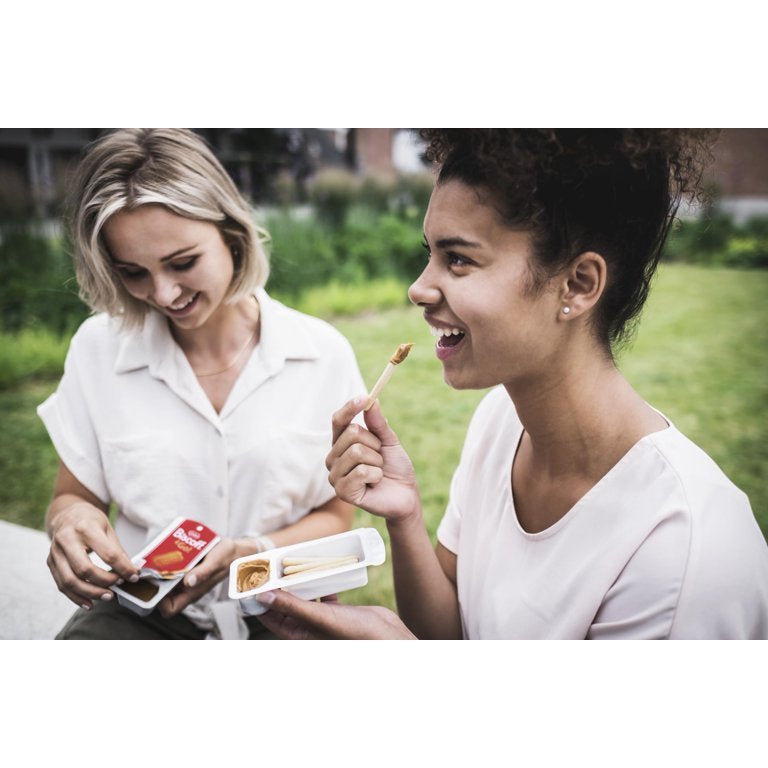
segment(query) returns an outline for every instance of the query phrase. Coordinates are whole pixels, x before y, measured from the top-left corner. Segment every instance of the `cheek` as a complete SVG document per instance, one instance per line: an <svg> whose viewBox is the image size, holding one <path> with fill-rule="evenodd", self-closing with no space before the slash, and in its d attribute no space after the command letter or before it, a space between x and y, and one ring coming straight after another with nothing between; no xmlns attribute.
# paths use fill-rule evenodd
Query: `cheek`
<svg viewBox="0 0 768 768"><path fill-rule="evenodd" d="M143 281L130 281L119 277L119 281L125 291L134 298L142 298L146 293L146 289Z"/></svg>

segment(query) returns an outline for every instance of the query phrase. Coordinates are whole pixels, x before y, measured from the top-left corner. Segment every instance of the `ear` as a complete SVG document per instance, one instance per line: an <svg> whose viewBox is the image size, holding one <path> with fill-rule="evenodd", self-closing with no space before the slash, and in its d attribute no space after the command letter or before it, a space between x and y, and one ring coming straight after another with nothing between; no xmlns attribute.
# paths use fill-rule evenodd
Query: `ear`
<svg viewBox="0 0 768 768"><path fill-rule="evenodd" d="M590 310L598 301L604 290L607 277L607 265L604 259L599 253L588 251L579 255L564 272L563 277L560 314L562 319L568 319L582 315Z"/></svg>

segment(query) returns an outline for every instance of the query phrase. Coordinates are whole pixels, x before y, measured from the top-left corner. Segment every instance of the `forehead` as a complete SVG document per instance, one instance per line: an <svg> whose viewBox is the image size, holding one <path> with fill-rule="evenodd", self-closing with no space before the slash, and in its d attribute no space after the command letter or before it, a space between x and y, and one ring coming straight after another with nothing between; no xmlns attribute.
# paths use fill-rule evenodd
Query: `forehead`
<svg viewBox="0 0 768 768"><path fill-rule="evenodd" d="M424 221L425 232L434 232L435 237L445 237L458 235L458 229L465 233L473 232L476 237L492 238L499 235L502 230L508 230L496 208L491 204L490 196L485 194L481 190L458 181L453 180L437 185L433 190Z"/></svg>
<svg viewBox="0 0 768 768"><path fill-rule="evenodd" d="M104 233L108 246L114 257L119 259L160 258L180 248L197 245L218 233L217 228L211 223L183 217L159 205L144 205L134 209L121 211L111 216L104 226Z"/></svg>
<svg viewBox="0 0 768 768"><path fill-rule="evenodd" d="M438 184L433 191L424 221L424 231L429 243L433 245L444 239L460 238L474 243L490 250L500 250L505 251L511 248L528 251L532 248L530 232L520 228L512 228L505 223L490 194L479 188L467 185L459 181L452 180L442 184Z"/></svg>

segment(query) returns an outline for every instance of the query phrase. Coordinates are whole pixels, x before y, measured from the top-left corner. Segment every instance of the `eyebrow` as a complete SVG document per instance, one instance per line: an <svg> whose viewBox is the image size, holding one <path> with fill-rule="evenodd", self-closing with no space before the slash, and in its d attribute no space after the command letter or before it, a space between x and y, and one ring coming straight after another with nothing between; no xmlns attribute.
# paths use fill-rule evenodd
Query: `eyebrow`
<svg viewBox="0 0 768 768"><path fill-rule="evenodd" d="M176 257L194 249L198 248L198 245L192 245L177 250L170 254L161 258L159 262L164 263ZM131 266L141 266L131 262L123 261L118 259L112 259L115 264Z"/></svg>
<svg viewBox="0 0 768 768"><path fill-rule="evenodd" d="M456 236L456 237L441 238L436 241L436 246L442 249L459 246L460 247L480 248L483 246L479 243L469 241L461 237ZM426 241L426 234L425 239Z"/></svg>

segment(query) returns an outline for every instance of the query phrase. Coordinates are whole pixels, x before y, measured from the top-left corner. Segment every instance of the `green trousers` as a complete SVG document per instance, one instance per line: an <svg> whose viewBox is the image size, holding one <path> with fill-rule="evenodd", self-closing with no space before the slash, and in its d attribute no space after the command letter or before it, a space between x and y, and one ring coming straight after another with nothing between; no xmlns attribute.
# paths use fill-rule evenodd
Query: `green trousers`
<svg viewBox="0 0 768 768"><path fill-rule="evenodd" d="M153 612L146 616L140 616L119 605L115 599L111 601L96 601L89 612L81 608L76 611L57 635L55 639L74 640L205 640L208 631L198 627L185 616L180 614L167 619L162 617L159 613ZM254 617L244 617L249 630L249 639L277 639Z"/></svg>

